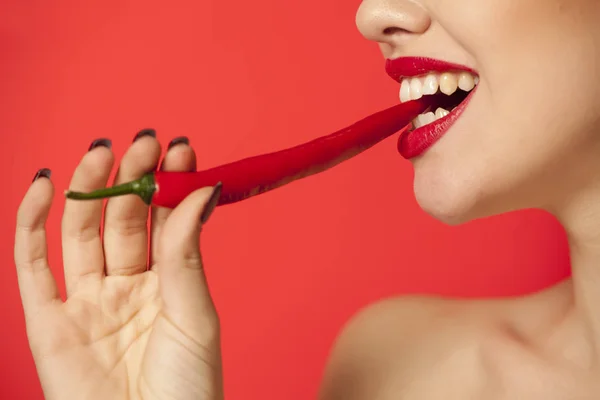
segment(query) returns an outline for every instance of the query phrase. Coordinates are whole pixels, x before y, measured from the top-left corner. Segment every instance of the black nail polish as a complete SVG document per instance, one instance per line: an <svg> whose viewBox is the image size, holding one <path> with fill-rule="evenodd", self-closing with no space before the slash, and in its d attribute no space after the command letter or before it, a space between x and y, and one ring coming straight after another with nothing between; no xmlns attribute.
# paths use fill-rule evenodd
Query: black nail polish
<svg viewBox="0 0 600 400"><path fill-rule="evenodd" d="M50 179L51 177L51 170L47 168L42 168L36 172L36 174L32 182L34 182L38 179L41 178L45 178Z"/></svg>
<svg viewBox="0 0 600 400"><path fill-rule="evenodd" d="M201 225L206 223L216 207L221 195L222 187L222 183L218 182L214 187L213 191L209 199L201 216Z"/></svg>
<svg viewBox="0 0 600 400"><path fill-rule="evenodd" d="M169 142L167 150L169 150L177 145L182 144L189 145L190 143L189 139L187 137L183 136L179 137L177 137Z"/></svg>
<svg viewBox="0 0 600 400"><path fill-rule="evenodd" d="M150 128L146 129L144 129L138 132L134 138L133 142L135 142L141 138L148 136L149 137L156 138L156 132L154 129Z"/></svg>
<svg viewBox="0 0 600 400"><path fill-rule="evenodd" d="M101 139L94 140L89 147L88 151L90 151L98 147L105 147L109 149L113 148L112 147L112 141L109 139L105 138L101 138Z"/></svg>

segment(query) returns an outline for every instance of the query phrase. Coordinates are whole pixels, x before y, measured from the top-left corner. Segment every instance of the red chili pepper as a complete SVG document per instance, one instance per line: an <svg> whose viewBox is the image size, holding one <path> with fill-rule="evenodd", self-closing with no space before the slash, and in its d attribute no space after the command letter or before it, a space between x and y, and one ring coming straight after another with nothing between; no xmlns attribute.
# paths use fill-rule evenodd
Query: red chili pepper
<svg viewBox="0 0 600 400"><path fill-rule="evenodd" d="M223 205L237 202L282 186L299 179L319 173L355 156L393 134L407 127L411 120L428 108L424 99L396 105L357 122L347 128L298 146L272 153L248 158L203 171L191 172L175 172L159 171L148 174L135 181L86 193L70 191L64 192L68 199L86 200L97 199L132 194L138 195L146 204L171 208L176 207L181 201L195 190L222 182L222 190L218 205Z"/></svg>

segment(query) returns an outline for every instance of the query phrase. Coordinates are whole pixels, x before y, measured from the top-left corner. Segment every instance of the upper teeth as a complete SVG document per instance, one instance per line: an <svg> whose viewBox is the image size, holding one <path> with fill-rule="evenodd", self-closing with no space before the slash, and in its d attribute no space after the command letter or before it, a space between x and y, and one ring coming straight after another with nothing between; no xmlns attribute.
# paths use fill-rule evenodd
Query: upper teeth
<svg viewBox="0 0 600 400"><path fill-rule="evenodd" d="M441 74L432 73L425 76L402 79L400 91L400 101L403 102L420 99L423 95L431 95L435 94L439 91L447 95L452 95L459 88L464 91L470 91L479 83L479 78L468 72L460 72L456 73L450 72L446 72Z"/></svg>
<svg viewBox="0 0 600 400"><path fill-rule="evenodd" d="M449 96L456 92L459 88L467 92L472 90L479 82L479 78L468 72L446 72L441 74L431 73L427 75L418 77L406 78L402 79L400 91L400 101L405 102L419 99L425 95L434 95L439 91ZM417 116L412 122L415 129L431 123L439 119L446 117L451 111L440 107L433 112L433 110Z"/></svg>

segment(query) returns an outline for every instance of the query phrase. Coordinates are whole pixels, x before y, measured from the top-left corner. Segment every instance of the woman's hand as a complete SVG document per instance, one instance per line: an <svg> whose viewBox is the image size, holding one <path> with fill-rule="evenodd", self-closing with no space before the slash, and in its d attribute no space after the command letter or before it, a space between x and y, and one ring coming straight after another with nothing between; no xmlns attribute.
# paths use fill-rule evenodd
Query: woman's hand
<svg viewBox="0 0 600 400"><path fill-rule="evenodd" d="M62 245L67 301L62 302L48 263L45 225L55 190L46 172L37 174L18 211L15 247L15 259L29 342L46 399L68 400L101 399L223 399L219 322L205 279L199 245L201 223L213 210L221 187L202 189L192 194L174 210L151 209L151 230L147 228L149 210L138 197L131 196L109 199L103 216L103 201L77 201L67 200L62 221ZM114 161L108 139L94 142L73 175L70 190L89 191L106 186ZM162 150L151 129L139 133L120 164L115 183L131 181L156 168ZM177 139L162 163L165 170L195 170L195 154L185 139Z"/></svg>

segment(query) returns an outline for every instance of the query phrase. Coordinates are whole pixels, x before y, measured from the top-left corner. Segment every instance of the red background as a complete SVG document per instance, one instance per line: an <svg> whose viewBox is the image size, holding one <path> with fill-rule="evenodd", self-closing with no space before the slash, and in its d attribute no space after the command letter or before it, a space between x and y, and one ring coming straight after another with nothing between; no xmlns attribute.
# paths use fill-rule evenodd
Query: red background
<svg viewBox="0 0 600 400"><path fill-rule="evenodd" d="M397 102L398 86L387 78L377 46L362 39L353 23L359 0L179 1L168 7L164 1L3 1L0 7L0 109L2 192L0 256L1 260L2 322L0 398L42 399L41 393L25 335L12 254L15 210L37 168L51 167L58 193L48 225L52 267L61 281L59 226L64 200L61 195L78 160L95 137L112 137L119 157L139 128L155 127L164 145L174 136L189 135L198 153L200 168L291 146L340 128ZM436 293L462 296L519 294L551 284L568 274L568 258L562 230L552 218L540 212L521 212L450 228L425 215L416 205L412 191L412 168L396 154L394 137L331 171L241 203L218 209L204 235L203 246L210 282L223 321L226 386L228 399L314 399L328 351L341 326L360 307L387 296L410 293Z"/></svg>

